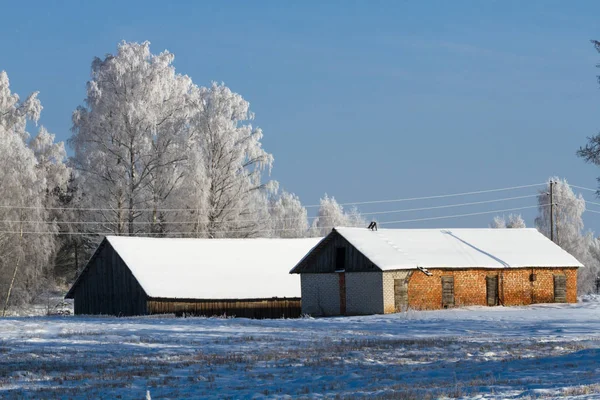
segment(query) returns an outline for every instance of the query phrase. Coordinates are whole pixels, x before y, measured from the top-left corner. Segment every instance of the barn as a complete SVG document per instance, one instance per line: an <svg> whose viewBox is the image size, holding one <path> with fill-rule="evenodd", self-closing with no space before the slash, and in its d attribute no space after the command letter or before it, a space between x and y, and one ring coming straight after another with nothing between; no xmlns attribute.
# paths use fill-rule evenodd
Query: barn
<svg viewBox="0 0 600 400"><path fill-rule="evenodd" d="M297 262L319 242L320 238L304 239L202 239L107 236L101 243L65 297L74 299L75 314L101 314L125 316L169 313L199 315L225 315L254 318L298 317L300 313L300 279L296 276L291 277L288 272Z"/></svg>
<svg viewBox="0 0 600 400"><path fill-rule="evenodd" d="M536 303L565 302L573 303L577 301L577 272L581 263L535 229L375 229L336 227L291 270L291 274L301 274L302 313L316 316L376 314L397 312L408 309L435 309L474 305L490 306L501 305L523 305Z"/></svg>

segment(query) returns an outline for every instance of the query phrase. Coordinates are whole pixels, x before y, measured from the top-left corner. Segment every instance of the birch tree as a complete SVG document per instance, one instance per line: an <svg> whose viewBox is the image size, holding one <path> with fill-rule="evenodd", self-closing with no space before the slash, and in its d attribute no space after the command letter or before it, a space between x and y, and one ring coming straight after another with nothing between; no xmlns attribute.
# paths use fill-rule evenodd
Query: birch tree
<svg viewBox="0 0 600 400"><path fill-rule="evenodd" d="M495 216L493 220L490 225L491 228L526 228L525 222L520 214L509 214L507 218L503 216Z"/></svg>
<svg viewBox="0 0 600 400"><path fill-rule="evenodd" d="M198 223L195 227L197 235L211 238L220 237L250 237L259 235L268 228L267 195L276 191L278 186L276 181L263 181L263 172L271 173L274 157L262 148L261 140L263 136L262 130L251 125L254 115L249 109L249 103L241 96L222 84L213 83L209 88L200 88L193 116L190 122L189 173L185 179L190 203L189 207L195 214Z"/></svg>
<svg viewBox="0 0 600 400"><path fill-rule="evenodd" d="M97 210L86 216L86 220L98 222L92 232L126 234L150 233L159 236L169 236L179 233L200 237L255 236L268 229L268 196L278 188L276 182L262 181L262 173L271 170L274 157L261 147L262 130L251 125L254 116L249 110L249 103L224 85L214 84L207 88L195 86L189 77L177 74L173 66L173 55L166 51L157 55L151 54L148 41L141 44L122 42L115 55L95 59L92 65L92 78L88 85L86 105L78 108L73 115L73 136L70 142L75 152L72 162L79 173L77 184L84 194L82 206Z"/></svg>
<svg viewBox="0 0 600 400"><path fill-rule="evenodd" d="M5 295L3 305L3 315L9 303L26 301L34 294L47 271L56 247L56 234L58 229L56 222L51 219L47 208L53 204L53 190L64 185L68 171L64 163L65 157L64 144L54 142L54 136L42 127L32 140L26 128L28 121L36 123L39 119L42 107L36 92L29 96L25 101L21 101L18 95L11 92L7 74L3 70L0 74L0 189L2 193L0 212L0 287Z"/></svg>
<svg viewBox="0 0 600 400"><path fill-rule="evenodd" d="M72 170L66 185L55 190L56 198L56 204L61 209L51 213L51 217L57 222L59 227L58 248L54 261L54 278L61 283L69 283L73 281L85 265L85 263L93 253L98 243L98 238L93 237L81 234L87 232L87 225L85 219L85 212L79 209L80 205L84 203L82 190L77 184L77 180L75 175Z"/></svg>
<svg viewBox="0 0 600 400"><path fill-rule="evenodd" d="M495 216L490 224L490 228L498 229L502 229L506 228L506 221L504 217L499 216Z"/></svg>
<svg viewBox="0 0 600 400"><path fill-rule="evenodd" d="M138 228L135 223L149 216L144 212L149 208L158 209L159 205L171 192L168 186L156 181L164 176L161 170L185 160L185 153L181 151L188 137L187 118L193 85L189 77L176 74L173 65L174 56L166 51L154 56L150 51L150 42L132 43L121 42L115 55L108 55L104 59L96 58L92 64L92 79L88 82L85 106L81 106L73 113L73 135L70 142L74 150L73 165L80 173L79 183L86 194L87 206L100 208L97 214L85 218L96 219L103 224L96 225L96 230L118 234L133 235L139 231L147 231L147 225Z"/></svg>
<svg viewBox="0 0 600 400"><path fill-rule="evenodd" d="M321 199L317 217L313 221L311 228L311 236L325 236L331 232L332 228L340 226L341 227L367 227L366 222L359 212L354 206L347 214L341 205L336 201L334 197L329 197L326 193L325 196Z"/></svg>
<svg viewBox="0 0 600 400"><path fill-rule="evenodd" d="M272 234L273 237L292 238L299 238L307 236L309 227L306 208L302 206L299 198L294 194L283 191L280 195L271 199L269 206L269 210Z"/></svg>

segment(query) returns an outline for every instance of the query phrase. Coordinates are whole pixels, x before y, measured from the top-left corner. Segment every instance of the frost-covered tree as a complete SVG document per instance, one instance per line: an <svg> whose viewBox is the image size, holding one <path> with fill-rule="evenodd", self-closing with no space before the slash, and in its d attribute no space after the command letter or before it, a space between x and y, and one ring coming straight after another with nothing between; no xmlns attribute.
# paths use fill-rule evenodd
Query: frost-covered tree
<svg viewBox="0 0 600 400"><path fill-rule="evenodd" d="M346 212L347 221L346 226L355 227L366 227L367 223L363 216L361 214L356 206L352 206L348 212Z"/></svg>
<svg viewBox="0 0 600 400"><path fill-rule="evenodd" d="M578 249L581 244L579 239L582 237L584 226L582 216L585 210L585 201L581 195L576 195L568 184L566 180L561 180L557 178L553 178L554 182L553 189L553 199L554 207L550 207L549 186L538 195L538 205L540 214L536 219L536 225L538 229L548 237L550 237L550 213L553 208L554 212L554 238L555 242L566 250L572 253L578 253Z"/></svg>
<svg viewBox="0 0 600 400"><path fill-rule="evenodd" d="M503 216L495 216L493 220L490 224L490 228L526 228L526 225L521 215L519 214L509 214L507 218Z"/></svg>
<svg viewBox="0 0 600 400"><path fill-rule="evenodd" d="M324 236L330 233L333 227L341 226L352 227L367 227L366 223L364 219L356 208L356 207L351 208L347 214L341 205L336 201L334 197L329 197L326 193L325 196L321 199L317 217L313 221L311 228L311 236Z"/></svg>
<svg viewBox="0 0 600 400"><path fill-rule="evenodd" d="M256 236L268 229L267 195L277 190L277 182L271 181L263 182L262 173L266 170L269 174L273 164L273 156L262 148L261 140L263 135L262 130L251 125L254 116L249 109L249 103L238 94L233 92L226 86L213 83L210 88L199 88L199 97L195 104L194 115L190 122L189 172L184 179L190 209L196 213L197 223L193 228L199 236L216 237L245 237Z"/></svg>
<svg viewBox="0 0 600 400"><path fill-rule="evenodd" d="M308 233L309 225L308 227L307 210L302 205L299 198L294 194L284 191L277 197L270 199L269 209L272 237L295 238L305 237Z"/></svg>
<svg viewBox="0 0 600 400"><path fill-rule="evenodd" d="M506 227L506 221L504 217L499 216L495 216L490 224L490 228L499 229L507 228Z"/></svg>
<svg viewBox="0 0 600 400"><path fill-rule="evenodd" d="M342 206L338 204L334 197L329 197L326 193L323 198L320 199L320 205L317 216L313 221L312 225L313 235L320 236L324 236L328 234L334 226L346 226L348 222L347 216L345 214Z"/></svg>
<svg viewBox="0 0 600 400"><path fill-rule="evenodd" d="M592 251L597 244L591 232L584 232L583 214L586 208L585 201L581 195L576 195L565 179L560 179L555 177L553 186L553 199L554 207L550 207L549 186L538 195L539 216L535 220L538 230L550 238L550 211L554 209L554 240L557 244L576 258L587 267L580 270L578 276L578 288L580 293L586 293L591 291L594 278L598 272L598 260Z"/></svg>
<svg viewBox="0 0 600 400"><path fill-rule="evenodd" d="M519 214L509 214L506 224L507 229L508 228L526 228L526 224L521 215Z"/></svg>
<svg viewBox="0 0 600 400"><path fill-rule="evenodd" d="M174 56L166 51L156 55L150 52L149 42L139 43L121 42L115 55L108 55L104 59L96 58L92 64L92 79L88 82L85 106L81 106L73 113L73 135L70 142L74 150L73 165L79 172L80 179L78 183L86 195L86 206L101 209L98 213L85 217L102 223L95 226L98 231L132 235L140 231L147 231L150 225L135 223L158 217L156 212L149 217L148 209L158 209L172 191L169 173L161 171L183 161L186 157L185 146L188 139L188 118L194 88L190 77L176 74L173 65Z"/></svg>
<svg viewBox="0 0 600 400"><path fill-rule="evenodd" d="M36 167L38 174L45 182L45 186L50 190L64 187L69 178L70 171L64 161L66 160L66 150L63 142L55 142L55 135L50 133L42 126L37 135L30 141L29 146L34 153L37 163ZM52 202L51 207L57 199L56 196L47 196L46 202Z"/></svg>
<svg viewBox="0 0 600 400"><path fill-rule="evenodd" d="M0 203L0 292L3 296L3 313L9 303L26 301L34 294L47 271L56 247L56 234L58 226L51 216L48 207L54 204L53 195L55 189L64 185L69 172L64 164L66 156L63 143L54 143L54 137L42 127L32 140L26 129L28 120L37 123L42 107L36 92L29 96L25 101L21 101L18 95L11 92L7 74L3 70L0 74L0 189L2 196Z"/></svg>
<svg viewBox="0 0 600 400"><path fill-rule="evenodd" d="M73 281L78 273L82 270L86 262L93 253L97 244L98 238L80 234L87 231L87 226L85 218L85 211L78 209L79 205L83 203L82 198L83 194L77 184L77 180L74 173L71 172L67 184L63 187L55 189L56 204L59 209L51 211L51 218L57 221L59 227L58 248L54 261L54 277L58 283L69 283Z"/></svg>
<svg viewBox="0 0 600 400"><path fill-rule="evenodd" d="M159 236L172 236L180 233L199 237L254 236L268 230L268 193L277 188L276 182L262 182L262 172L272 168L273 157L261 147L262 131L249 123L253 118L248 102L225 86L216 84L207 88L195 86L190 78L176 73L173 64L173 55L166 51L157 55L150 53L150 43L133 43L121 42L115 55L109 55L92 63L92 78L88 85L86 105L78 108L73 115L73 136L70 141L75 151L72 161L79 174L77 184L83 193L81 207L97 209L85 216L86 220L97 222L91 232L107 232L132 235L148 233Z"/></svg>

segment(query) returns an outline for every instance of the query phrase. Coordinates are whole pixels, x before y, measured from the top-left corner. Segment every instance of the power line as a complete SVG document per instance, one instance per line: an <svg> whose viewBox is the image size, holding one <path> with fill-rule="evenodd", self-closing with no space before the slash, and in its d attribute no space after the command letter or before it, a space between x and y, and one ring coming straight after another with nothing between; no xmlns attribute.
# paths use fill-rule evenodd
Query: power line
<svg viewBox="0 0 600 400"><path fill-rule="evenodd" d="M550 204L545 205L521 207L516 208L512 208L501 210L497 210L481 212L470 213L464 214L459 214L447 216L433 217L414 219L394 221L380 222L379 225L393 224L402 223L414 222L435 220L455 218L471 216L499 213L527 209L542 207L546 206L550 206Z"/></svg>
<svg viewBox="0 0 600 400"><path fill-rule="evenodd" d="M418 197L381 200L377 200L356 202L338 203L342 206L376 204L400 202L435 199L464 196L513 190L540 186L548 183L542 183L501 188L458 193ZM115 212L119 211L124 212L130 211L126 208L97 208L75 207L54 207L32 206L22 206L0 205L0 208L11 209L25 209L36 210L40 209L47 210L78 211L100 211ZM187 208L136 208L132 211L139 212L182 212L186 211L191 212L199 212L201 209ZM320 207L320 204L304 205L303 208L315 208ZM229 208L226 210L246 210L247 208L242 207L240 208ZM222 211L220 208L213 211ZM272 205L267 208L273 208Z"/></svg>
<svg viewBox="0 0 600 400"><path fill-rule="evenodd" d="M537 193L536 195L531 195L521 196L506 198L472 202L446 205L427 207L407 209L396 210L376 212L361 213L361 215L374 215L394 213L408 212L429 210L449 208L476 205L486 204L504 201L508 201L527 198L538 197Z"/></svg>
<svg viewBox="0 0 600 400"><path fill-rule="evenodd" d="M583 190L591 191L594 192L598 192L598 189L593 189L585 187L569 184L570 187L577 188Z"/></svg>
<svg viewBox="0 0 600 400"><path fill-rule="evenodd" d="M445 219L467 217L472 216L499 213L550 206L550 204L543 205L529 206L479 212L435 217L431 217L396 221L386 221L377 223L380 225L394 224L425 221ZM52 232L24 231L23 234L80 235L97 235L102 236L115 235L115 232L98 232L94 233L74 232L62 232L58 233ZM296 230L296 228L283 228L279 229L245 230L214 231L213 233L248 233L271 232L281 232L285 231ZM135 236L160 236L168 234L169 235L197 235L199 232L171 232L161 233L141 232L134 235ZM20 234L20 231L0 231L0 234ZM326 226L319 228L331 229L336 226Z"/></svg>
<svg viewBox="0 0 600 400"><path fill-rule="evenodd" d="M410 212L461 207L475 205L479 205L507 201L538 197L537 193L536 195L529 195L504 198L472 202L426 207L406 209L391 210L374 212L361 213L362 216L368 216ZM117 225L116 221L52 221L30 220L0 220L0 223L32 223L66 225L82 224L83 225ZM169 221L165 224L178 225L183 225L196 224L198 221ZM151 225L157 223L152 221L134 221L130 224L137 225ZM260 220L250 219L242 220L229 220L226 222L260 222ZM277 221L290 221L297 220L298 217L285 218L277 219ZM312 217L307 217L308 221L319 218L317 215ZM131 223L127 221L121 223L128 225Z"/></svg>
<svg viewBox="0 0 600 400"><path fill-rule="evenodd" d="M419 197L399 199L389 200L381 200L361 202L345 203L341 203L342 206L348 205L352 205L375 204L380 203L399 202L421 200L444 198L488 193L512 190L533 187L539 186L548 184L545 182L543 183L517 186L505 188L484 190L468 192L450 194ZM313 207L317 207L320 205L310 206Z"/></svg>

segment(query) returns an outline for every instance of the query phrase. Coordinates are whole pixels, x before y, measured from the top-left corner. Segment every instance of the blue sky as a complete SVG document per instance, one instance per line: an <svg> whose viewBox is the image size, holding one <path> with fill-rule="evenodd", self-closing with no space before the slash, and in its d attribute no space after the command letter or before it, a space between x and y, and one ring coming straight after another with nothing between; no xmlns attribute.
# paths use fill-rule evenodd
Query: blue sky
<svg viewBox="0 0 600 400"><path fill-rule="evenodd" d="M600 93L596 78L600 58L589 41L600 36L600 2L590 1L566 2L548 1L439 1L211 2L183 1L9 2L1 7L6 16L0 26L0 70L7 70L13 90L24 96L38 89L44 107L41 122L62 141L69 137L71 111L83 101L92 58L114 52L119 41L151 41L153 53L167 49L175 54L177 71L191 76L198 85L222 81L250 101L257 125L264 129L264 147L276 157L272 177L308 204L314 204L326 192L343 202L412 197L506 187L542 182L554 175L567 178L572 184L595 187L600 170L576 158L575 150L600 129ZM534 188L486 195L361 207L362 212L421 207L534 194ZM531 198L506 203L380 216L379 221L410 219L536 205ZM406 227L485 227L493 215L398 225ZM600 214L585 213L586 226L600 233ZM523 210L528 225L532 225L536 210Z"/></svg>

